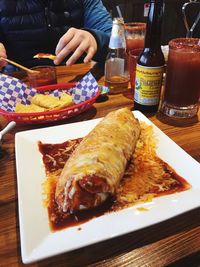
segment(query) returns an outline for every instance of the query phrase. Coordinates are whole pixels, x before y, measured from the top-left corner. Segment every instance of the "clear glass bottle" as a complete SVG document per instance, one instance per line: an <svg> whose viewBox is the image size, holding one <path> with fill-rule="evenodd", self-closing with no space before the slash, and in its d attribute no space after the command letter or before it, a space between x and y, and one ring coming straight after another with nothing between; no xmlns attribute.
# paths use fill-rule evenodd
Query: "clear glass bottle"
<svg viewBox="0 0 200 267"><path fill-rule="evenodd" d="M124 28L124 22L122 18L114 18L113 23L111 36L109 44L109 50L105 64L105 85L109 87L110 91L108 92L112 94L120 93L127 90L128 88L129 80L128 61L126 51L126 46Z"/></svg>
<svg viewBox="0 0 200 267"><path fill-rule="evenodd" d="M149 11L146 31L144 51L140 55L137 62L136 71L135 91L134 98L134 108L144 112L156 112L159 106L160 94L162 83L165 62L163 53L161 49L161 36L162 22L164 7L164 0L150 0L150 7Z"/></svg>

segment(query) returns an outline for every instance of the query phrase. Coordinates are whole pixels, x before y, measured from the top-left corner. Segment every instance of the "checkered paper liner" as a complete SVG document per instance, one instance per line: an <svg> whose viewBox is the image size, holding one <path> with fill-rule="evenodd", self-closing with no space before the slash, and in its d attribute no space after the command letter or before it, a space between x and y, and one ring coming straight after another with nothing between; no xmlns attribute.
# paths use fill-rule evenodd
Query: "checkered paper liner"
<svg viewBox="0 0 200 267"><path fill-rule="evenodd" d="M0 74L0 109L1 109L7 112L14 112L15 110L16 103L30 104L31 98L39 91L27 85L18 79L4 74ZM58 97L64 92L69 93L72 97L75 104L79 104L93 98L97 94L98 90L98 86L97 82L91 73L89 71L78 83L77 81L76 86L69 89L57 89L53 91L38 92L51 95Z"/></svg>

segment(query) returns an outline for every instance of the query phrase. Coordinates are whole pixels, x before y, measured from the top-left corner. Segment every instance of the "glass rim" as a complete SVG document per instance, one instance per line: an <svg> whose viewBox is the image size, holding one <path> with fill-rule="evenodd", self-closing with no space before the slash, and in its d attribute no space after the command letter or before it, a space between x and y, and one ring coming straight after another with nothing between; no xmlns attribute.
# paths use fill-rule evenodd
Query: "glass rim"
<svg viewBox="0 0 200 267"><path fill-rule="evenodd" d="M37 66L32 67L29 69L33 70L41 68L48 68L55 69L55 66L51 65L39 65Z"/></svg>
<svg viewBox="0 0 200 267"><path fill-rule="evenodd" d="M170 49L177 50L187 48L191 50L195 50L195 52L200 52L200 38L176 38L169 41L169 47Z"/></svg>
<svg viewBox="0 0 200 267"><path fill-rule="evenodd" d="M146 30L146 23L144 22L128 22L130 23L125 23L124 26L125 30L133 31L137 30L138 31L142 31Z"/></svg>
<svg viewBox="0 0 200 267"><path fill-rule="evenodd" d="M56 76L56 70L55 66L49 65L43 65L39 66L35 66L29 69L34 70L39 72L28 72L27 71L28 75L29 78L33 77L37 78L35 77L40 77L41 75L46 76L50 74L52 75L55 74Z"/></svg>

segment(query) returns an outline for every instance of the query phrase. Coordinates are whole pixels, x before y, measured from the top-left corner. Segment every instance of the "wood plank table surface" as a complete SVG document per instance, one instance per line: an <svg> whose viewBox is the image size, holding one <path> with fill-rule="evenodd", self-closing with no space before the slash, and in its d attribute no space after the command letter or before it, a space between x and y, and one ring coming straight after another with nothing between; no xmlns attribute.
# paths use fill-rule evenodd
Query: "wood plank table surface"
<svg viewBox="0 0 200 267"><path fill-rule="evenodd" d="M176 217L141 230L79 249L27 265L30 266L94 266L104 266L108 267L125 266L144 266L148 267L173 266L200 266L200 209L198 208ZM48 124L36 125L17 126L10 132L5 135L0 150L0 266L22 266L20 242L18 208L17 183L15 160L15 145L14 141L15 133L21 131L92 119L105 116L109 112L118 108L126 106L133 109L132 93L128 92L123 94L110 95L106 98L96 102L93 107L81 114L73 118L67 119L61 122L56 122ZM196 160L200 163L200 123L198 118L193 121L184 123L184 125L175 125L167 124L165 119L158 115L154 114L144 114L156 125L173 140ZM103 73L101 68L95 63L90 63L86 64L78 64L71 67L62 66L57 68L58 83L77 80L89 70L93 73L100 84L103 84ZM6 125L7 121L2 117L0 117L0 129ZM36 225L35 232L39 225Z"/></svg>

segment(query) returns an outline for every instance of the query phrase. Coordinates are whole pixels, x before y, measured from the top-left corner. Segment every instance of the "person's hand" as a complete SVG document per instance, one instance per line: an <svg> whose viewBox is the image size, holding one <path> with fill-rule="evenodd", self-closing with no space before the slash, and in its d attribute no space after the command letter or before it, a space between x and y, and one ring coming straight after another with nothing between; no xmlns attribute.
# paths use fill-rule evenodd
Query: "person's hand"
<svg viewBox="0 0 200 267"><path fill-rule="evenodd" d="M84 59L84 63L86 63L90 61L96 52L97 50L97 44L95 39L92 34L86 31L77 29L75 28L70 28L60 39L57 45L55 55L56 53L56 59L54 60L54 64L58 65L59 64L71 53L73 53L71 57L67 60L66 65L71 65L77 61L80 57L82 54L86 53L86 55Z"/></svg>
<svg viewBox="0 0 200 267"><path fill-rule="evenodd" d="M6 50L3 44L1 42L0 45L0 69L2 69L6 64L7 66L7 62L3 60L1 60L1 57L7 58Z"/></svg>

